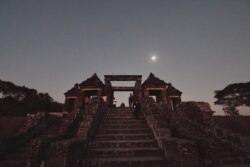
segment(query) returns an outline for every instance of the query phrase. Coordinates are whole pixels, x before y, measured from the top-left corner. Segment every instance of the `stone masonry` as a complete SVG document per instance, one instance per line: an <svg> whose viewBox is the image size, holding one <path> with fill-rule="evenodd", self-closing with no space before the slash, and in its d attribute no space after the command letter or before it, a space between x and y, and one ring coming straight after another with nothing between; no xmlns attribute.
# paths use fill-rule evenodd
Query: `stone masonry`
<svg viewBox="0 0 250 167"><path fill-rule="evenodd" d="M29 117L28 125L24 128L22 132L11 138L1 141L0 146L0 167L100 167L98 166L114 167L118 166L125 167L142 167L146 166L159 167L245 167L250 166L250 161L249 138L245 138L240 135L218 127L214 125L213 118L213 112L207 102L183 102L181 99L182 92L175 88L171 83L167 83L151 73L147 79L142 83L141 81L142 75L105 75L105 85L96 74L95 74L81 83L74 84L76 85L65 93L65 101L63 113L57 115L49 114L37 117ZM130 107L117 107L111 106L115 91L132 91L134 94L134 99L139 102L141 108L138 120L134 115L134 108ZM112 87L112 81L135 81L135 87Z"/></svg>

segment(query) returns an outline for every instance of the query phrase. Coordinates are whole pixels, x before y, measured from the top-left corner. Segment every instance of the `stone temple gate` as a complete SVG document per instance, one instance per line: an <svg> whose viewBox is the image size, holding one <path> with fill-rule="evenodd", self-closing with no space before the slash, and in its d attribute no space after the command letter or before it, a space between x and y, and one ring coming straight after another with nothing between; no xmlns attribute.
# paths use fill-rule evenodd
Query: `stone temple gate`
<svg viewBox="0 0 250 167"><path fill-rule="evenodd" d="M143 98L152 96L155 97L157 103L163 104L167 106L169 110L175 110L175 109L181 101L181 94L183 93L174 87L173 87L171 83L167 83L157 77L153 74L151 72L147 79L142 83L142 75L104 75L105 84L101 81L97 75L95 74L78 85L78 82L72 89L68 90L65 94L66 97L64 111L71 112L75 111L79 108L83 107L94 97L103 98L111 107L113 101L114 95L114 91L129 91L133 92L134 99L139 101ZM111 81L135 81L135 86L112 86Z"/></svg>
<svg viewBox="0 0 250 167"><path fill-rule="evenodd" d="M196 102L192 101L186 102L181 101L181 92L169 83L158 78L151 72L147 79L142 82L142 75L104 75L104 84L96 74L82 82L77 84L65 93L66 99L65 98L64 112L32 115L28 117L28 122L26 128L19 135L12 138L1 141L0 146L0 166L9 167L36 167L40 166L53 167L108 167L112 166L133 167L234 167L250 166L250 143L249 139L215 126L213 122L213 112L207 102ZM139 101L141 107L137 117L132 107L111 107L115 91L128 91L133 92L135 99ZM112 86L112 81L135 81L134 86Z"/></svg>
<svg viewBox="0 0 250 167"><path fill-rule="evenodd" d="M133 95L136 100L140 99L141 95L141 80L142 76L140 75L106 75L104 76L105 80L105 89L107 97L108 104L111 105L112 105L112 101L114 96L114 91L132 91L133 93ZM134 87L133 87L123 86L125 87L112 86L111 81L135 81L135 83Z"/></svg>

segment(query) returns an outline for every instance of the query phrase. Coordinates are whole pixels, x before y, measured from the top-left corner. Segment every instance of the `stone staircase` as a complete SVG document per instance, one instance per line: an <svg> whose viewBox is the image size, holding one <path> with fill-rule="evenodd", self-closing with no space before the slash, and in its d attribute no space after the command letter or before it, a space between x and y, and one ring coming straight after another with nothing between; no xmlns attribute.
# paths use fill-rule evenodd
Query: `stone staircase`
<svg viewBox="0 0 250 167"><path fill-rule="evenodd" d="M8 153L2 157L1 156L0 163L0 167L26 167L28 164L30 157L30 143L28 142L26 142L21 145L22 146L17 147L15 151L10 153Z"/></svg>
<svg viewBox="0 0 250 167"><path fill-rule="evenodd" d="M133 115L131 108L114 108L109 110L100 124L100 126L92 142L90 142L85 158L82 163L82 167L99 167L103 167L107 166L110 167L114 166L125 167L161 167L165 166L165 160L164 156L162 152L158 146L153 134L141 114L139 119L136 119Z"/></svg>
<svg viewBox="0 0 250 167"><path fill-rule="evenodd" d="M58 135L59 135L61 126L62 126L63 122L64 121L60 118L58 119L54 119L52 123L49 127L50 128L45 129L45 130L38 134L39 135L35 137L37 138L49 138L54 137Z"/></svg>
<svg viewBox="0 0 250 167"><path fill-rule="evenodd" d="M57 136L59 131L60 126L62 122L61 120L55 119L49 127L43 130L43 131L36 135L30 140L24 142L17 147L16 146L15 150L12 150L6 153L4 156L0 157L0 167L25 167L29 166L29 162L31 157L32 149L32 141L33 141L40 138L49 138Z"/></svg>

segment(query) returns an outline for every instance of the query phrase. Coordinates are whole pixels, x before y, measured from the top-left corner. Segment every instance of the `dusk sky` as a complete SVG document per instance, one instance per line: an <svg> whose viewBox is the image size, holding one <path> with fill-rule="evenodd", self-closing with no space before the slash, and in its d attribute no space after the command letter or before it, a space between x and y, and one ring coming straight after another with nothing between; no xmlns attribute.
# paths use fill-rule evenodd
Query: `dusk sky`
<svg viewBox="0 0 250 167"><path fill-rule="evenodd" d="M177 88L183 92L182 101L207 101L218 114L223 114L219 107L213 105L214 100L214 90L219 90L232 83L239 82L250 82L250 0L244 0L120 0L39 0L0 0L0 79L13 82L18 85L23 85L36 89L40 92L48 92L56 101L64 102L64 92L73 87L75 83L79 83L88 78L95 73L104 81L104 75L113 74L139 74L143 76L143 81L147 78L150 72L169 83L170 82ZM118 100L127 102L127 97L117 92ZM151 55L156 55L155 62L150 59Z"/></svg>

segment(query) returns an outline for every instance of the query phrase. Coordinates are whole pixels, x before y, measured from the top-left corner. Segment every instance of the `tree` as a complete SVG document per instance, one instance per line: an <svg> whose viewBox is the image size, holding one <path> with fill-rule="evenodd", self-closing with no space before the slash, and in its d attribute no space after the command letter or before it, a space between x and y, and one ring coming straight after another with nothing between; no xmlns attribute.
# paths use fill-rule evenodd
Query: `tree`
<svg viewBox="0 0 250 167"><path fill-rule="evenodd" d="M215 91L215 98L217 99L215 102L216 105L222 105L223 107L224 112L228 115L239 115L239 113L237 109L237 107L242 106L246 106L250 107L250 82L246 82L248 83L234 83L227 86L224 89Z"/></svg>
<svg viewBox="0 0 250 167"><path fill-rule="evenodd" d="M24 86L20 86L16 85L13 83L8 81L4 81L0 80L0 114L4 112L6 112L11 113L9 112L15 113L13 112L25 114L29 112L34 112L41 111L48 112L61 111L63 107L62 103L55 102L51 96L47 93L40 93L36 91L38 90L28 88Z"/></svg>
<svg viewBox="0 0 250 167"><path fill-rule="evenodd" d="M223 111L224 111L226 115L233 116L239 116L239 111L235 105L236 104L230 103L223 106Z"/></svg>

